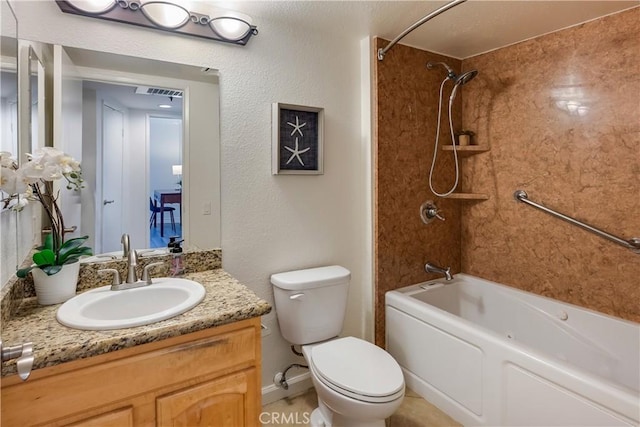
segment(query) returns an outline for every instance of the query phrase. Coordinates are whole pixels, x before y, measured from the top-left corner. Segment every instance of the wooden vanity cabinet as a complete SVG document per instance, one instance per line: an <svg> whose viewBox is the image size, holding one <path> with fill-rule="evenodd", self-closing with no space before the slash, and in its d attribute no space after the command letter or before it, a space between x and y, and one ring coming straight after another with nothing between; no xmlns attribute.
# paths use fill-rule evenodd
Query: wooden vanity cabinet
<svg viewBox="0 0 640 427"><path fill-rule="evenodd" d="M259 317L92 357L33 371L29 379L23 382L15 375L2 379L1 413L2 427L42 425L85 427L96 426L211 426L220 427L259 426L260 407L261 331Z"/></svg>

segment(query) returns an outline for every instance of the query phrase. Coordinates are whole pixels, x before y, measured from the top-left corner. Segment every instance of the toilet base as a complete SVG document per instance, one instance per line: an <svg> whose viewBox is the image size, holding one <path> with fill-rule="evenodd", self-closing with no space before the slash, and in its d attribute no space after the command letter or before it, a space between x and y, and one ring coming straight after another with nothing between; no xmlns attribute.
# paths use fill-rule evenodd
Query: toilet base
<svg viewBox="0 0 640 427"><path fill-rule="evenodd" d="M319 407L313 410L310 419L310 423L311 427L385 427L386 425L385 420L372 420L360 421L344 417L339 414L333 412L321 401L319 401Z"/></svg>

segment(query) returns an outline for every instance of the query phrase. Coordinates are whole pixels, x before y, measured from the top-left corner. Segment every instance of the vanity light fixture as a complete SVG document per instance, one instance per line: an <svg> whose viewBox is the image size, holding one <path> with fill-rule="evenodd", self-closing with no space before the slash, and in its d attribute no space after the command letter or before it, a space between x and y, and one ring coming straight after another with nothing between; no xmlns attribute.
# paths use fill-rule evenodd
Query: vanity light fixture
<svg viewBox="0 0 640 427"><path fill-rule="evenodd" d="M59 7L63 12L152 28L229 43L240 45L246 45L251 37L258 34L257 27L251 24L251 18L246 15L237 12L220 10L210 15L198 13L187 9L180 0L55 0Z"/></svg>
<svg viewBox="0 0 640 427"><path fill-rule="evenodd" d="M167 104L158 104L158 107L164 109L171 109L172 107L171 105Z"/></svg>

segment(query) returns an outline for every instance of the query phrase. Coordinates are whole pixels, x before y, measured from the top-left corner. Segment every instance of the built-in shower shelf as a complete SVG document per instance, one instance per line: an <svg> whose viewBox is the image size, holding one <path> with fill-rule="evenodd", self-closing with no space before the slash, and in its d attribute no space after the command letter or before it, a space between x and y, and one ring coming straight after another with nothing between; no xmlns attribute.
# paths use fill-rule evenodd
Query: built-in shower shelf
<svg viewBox="0 0 640 427"><path fill-rule="evenodd" d="M486 152L490 150L490 146L480 145L468 145L464 146L456 146L456 150L458 154L462 156L467 155L471 155L479 153ZM453 145L445 145L442 147L443 151L453 151Z"/></svg>
<svg viewBox="0 0 640 427"><path fill-rule="evenodd" d="M468 200L472 201L475 200L479 201L484 200L488 200L489 198L490 197L486 194L480 193L453 193L445 197L445 198L462 200Z"/></svg>

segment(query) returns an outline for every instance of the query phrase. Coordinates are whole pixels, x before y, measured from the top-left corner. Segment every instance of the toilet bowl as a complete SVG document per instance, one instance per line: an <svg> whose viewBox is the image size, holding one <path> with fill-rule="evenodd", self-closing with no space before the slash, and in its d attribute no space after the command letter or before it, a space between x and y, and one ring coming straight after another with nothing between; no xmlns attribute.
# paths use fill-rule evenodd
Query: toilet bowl
<svg viewBox="0 0 640 427"><path fill-rule="evenodd" d="M393 414L401 404L404 396L405 386L402 372L398 364L387 352L368 342L354 337L344 337L317 344L303 346L302 350L309 367L314 387L318 396L319 406L313 413L311 419L312 426L376 427L385 425L384 420Z"/></svg>
<svg viewBox="0 0 640 427"><path fill-rule="evenodd" d="M311 426L316 427L385 427L385 420L401 405L404 395L405 385L402 370L392 356L382 349L366 341L353 337L337 338L343 327L350 277L350 271L340 266L328 266L275 274L271 276L274 292L276 311L282 336L291 343L302 347L302 352L309 366L312 380L317 393L319 407L311 414Z"/></svg>

